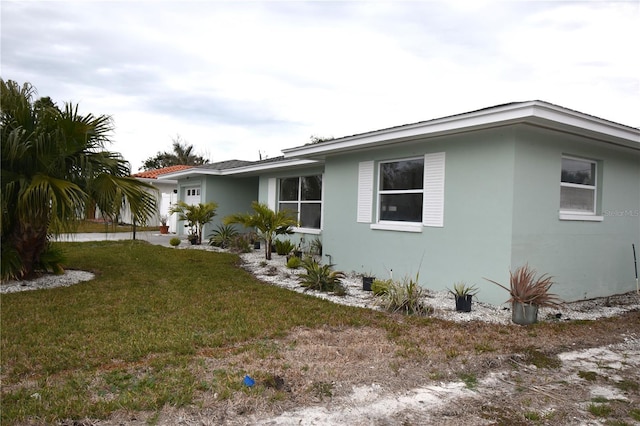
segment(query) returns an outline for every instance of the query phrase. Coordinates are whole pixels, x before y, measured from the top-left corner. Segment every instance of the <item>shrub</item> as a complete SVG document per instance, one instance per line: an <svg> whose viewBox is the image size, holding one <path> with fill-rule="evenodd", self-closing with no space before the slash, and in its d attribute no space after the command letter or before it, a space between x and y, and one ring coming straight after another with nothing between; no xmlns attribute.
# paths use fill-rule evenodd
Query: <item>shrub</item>
<svg viewBox="0 0 640 426"><path fill-rule="evenodd" d="M281 255L286 255L290 253L295 247L295 245L289 240L282 240L275 239L274 242L275 249L277 254L283 256Z"/></svg>
<svg viewBox="0 0 640 426"><path fill-rule="evenodd" d="M322 252L323 248L321 239L318 237L316 237L311 241L310 246L310 253L315 255L322 256Z"/></svg>
<svg viewBox="0 0 640 426"><path fill-rule="evenodd" d="M322 265L317 261L311 257L308 257L302 261L302 265L305 269L306 273L300 275L301 280L301 285L307 289L314 290L332 292L340 289L344 290L341 285L341 281L345 276L344 272L332 270L332 265Z"/></svg>
<svg viewBox="0 0 640 426"><path fill-rule="evenodd" d="M238 232L234 226L228 225L218 224L216 228L209 236L209 245L218 247L226 249L230 246L234 238L238 236Z"/></svg>
<svg viewBox="0 0 640 426"><path fill-rule="evenodd" d="M302 263L302 259L296 256L290 256L287 260L287 265L286 263L287 268L294 269L296 269L300 267Z"/></svg>
<svg viewBox="0 0 640 426"><path fill-rule="evenodd" d="M169 241L169 244L173 247L177 247L181 242L180 238L176 237L172 237Z"/></svg>
<svg viewBox="0 0 640 426"><path fill-rule="evenodd" d="M380 296L385 294L388 293L389 288L392 284L392 280L389 279L385 280L375 279L372 284L372 288L371 286L372 291L375 296Z"/></svg>
<svg viewBox="0 0 640 426"><path fill-rule="evenodd" d="M382 295L379 302L383 309L392 313L402 313L408 315L418 315L425 316L433 312L433 308L424 304L423 299L425 296L425 292L421 286L417 283L417 275L416 280L406 279L401 283L393 282L389 285L387 292Z"/></svg>
<svg viewBox="0 0 640 426"><path fill-rule="evenodd" d="M251 252L253 248L252 237L250 234L238 234L236 237L232 238L230 245L230 251L237 253L247 253Z"/></svg>
<svg viewBox="0 0 640 426"><path fill-rule="evenodd" d="M527 264L516 269L515 272L510 271L510 286L509 288L495 281L487 279L487 281L494 283L509 292L510 296L508 302L515 302L534 305L550 308L562 306L564 303L558 296L549 292L551 287L554 283L552 277L546 274L536 277L536 271L531 269Z"/></svg>

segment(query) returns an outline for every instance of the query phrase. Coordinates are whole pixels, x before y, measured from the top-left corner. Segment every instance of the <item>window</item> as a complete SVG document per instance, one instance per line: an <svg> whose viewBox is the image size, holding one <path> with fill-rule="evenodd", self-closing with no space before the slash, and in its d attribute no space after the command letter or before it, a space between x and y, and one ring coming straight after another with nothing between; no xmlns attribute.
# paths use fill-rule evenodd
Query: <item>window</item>
<svg viewBox="0 0 640 426"><path fill-rule="evenodd" d="M280 211L287 210L295 212L301 228L320 229L321 225L322 197L322 175L314 175L301 177L285 178L279 180L279 203L278 207Z"/></svg>
<svg viewBox="0 0 640 426"><path fill-rule="evenodd" d="M424 193L424 158L379 163L379 221L416 222L422 222L423 197Z"/></svg>
<svg viewBox="0 0 640 426"><path fill-rule="evenodd" d="M422 227L444 227L445 152L426 154L422 157L377 162L369 160L358 163L357 223L370 223L370 229L409 232L422 232ZM377 169L378 179L374 185L374 176ZM373 221L373 214L377 216Z"/></svg>
<svg viewBox="0 0 640 426"><path fill-rule="evenodd" d="M562 157L561 183L560 194L560 211L573 214L592 215L596 215L596 199L597 163L594 161L570 157Z"/></svg>

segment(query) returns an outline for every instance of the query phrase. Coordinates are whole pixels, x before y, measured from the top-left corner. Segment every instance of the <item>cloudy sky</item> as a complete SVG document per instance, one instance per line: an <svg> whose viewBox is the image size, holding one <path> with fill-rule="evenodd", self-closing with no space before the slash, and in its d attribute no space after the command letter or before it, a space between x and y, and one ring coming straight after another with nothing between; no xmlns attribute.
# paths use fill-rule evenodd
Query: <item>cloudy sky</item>
<svg viewBox="0 0 640 426"><path fill-rule="evenodd" d="M631 126L640 127L640 1L468 1L104 1L1 1L1 78L34 84L40 96L49 96L57 103L79 103L81 113L112 115L116 128L110 149L122 153L136 172L145 159L169 148L178 134L211 161L234 159L255 160L280 155L280 149L306 144L311 136L338 137L455 114L507 102L540 99Z"/></svg>

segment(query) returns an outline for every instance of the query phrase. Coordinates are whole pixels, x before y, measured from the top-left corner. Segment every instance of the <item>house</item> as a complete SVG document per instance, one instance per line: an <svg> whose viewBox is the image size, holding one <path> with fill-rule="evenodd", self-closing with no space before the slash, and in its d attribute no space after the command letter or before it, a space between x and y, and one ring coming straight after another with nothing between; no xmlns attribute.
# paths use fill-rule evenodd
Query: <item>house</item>
<svg viewBox="0 0 640 426"><path fill-rule="evenodd" d="M157 203L158 209L157 216L151 221L150 225L160 225L160 217L165 216L168 218L167 224L171 233L176 232L177 222L177 215L169 213L170 207L178 201L177 188L177 180L169 179L160 180L159 177L164 175L181 171L187 170L193 167L188 165L177 165L163 168L145 171L134 174L132 176L143 182L147 183L157 188ZM124 208L122 222L128 223L132 223L131 215L128 209Z"/></svg>
<svg viewBox="0 0 640 426"><path fill-rule="evenodd" d="M274 208L296 210L300 223L294 239L321 239L325 255L342 271L371 272L382 278L418 277L422 286L440 291L460 281L480 287L479 300L500 304L509 297L502 289L485 281L484 277L508 284L509 271L527 263L539 272L555 276L554 291L568 302L635 290L632 244L640 249L640 130L541 101L530 101L501 105L447 117L359 134L283 150L284 157L260 162L222 162L164 176L178 180L179 198L187 200L194 190L206 201L217 201L221 218L230 213L250 210L250 202L256 199Z"/></svg>

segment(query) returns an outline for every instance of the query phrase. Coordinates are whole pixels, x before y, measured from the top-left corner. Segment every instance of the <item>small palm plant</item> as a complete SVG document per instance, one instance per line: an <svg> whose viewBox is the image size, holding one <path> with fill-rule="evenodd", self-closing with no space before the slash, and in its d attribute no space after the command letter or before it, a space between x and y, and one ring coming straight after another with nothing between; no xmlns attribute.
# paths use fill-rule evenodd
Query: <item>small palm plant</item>
<svg viewBox="0 0 640 426"><path fill-rule="evenodd" d="M216 215L217 203L213 202L190 205L182 201L180 201L170 209L170 214L178 213L179 220L186 221L188 226L195 237L197 245L202 243L202 233L203 227L213 219Z"/></svg>
<svg viewBox="0 0 640 426"><path fill-rule="evenodd" d="M209 236L209 245L219 247L225 249L230 247L234 239L238 236L238 232L235 227L231 225L227 225L219 224L213 232Z"/></svg>
<svg viewBox="0 0 640 426"><path fill-rule="evenodd" d="M303 260L302 265L306 272L300 275L302 286L309 290L314 290L328 292L345 293L341 283L341 280L345 278L345 274L340 271L334 271L332 265L326 264L322 265L318 261L311 257L308 257Z"/></svg>
<svg viewBox="0 0 640 426"><path fill-rule="evenodd" d="M257 234L259 238L265 241L265 256L266 260L271 260L271 249L272 243L277 235L289 234L293 233L292 228L298 224L297 220L292 212L287 210L275 211L271 210L266 204L253 201L252 206L254 213L239 213L229 216L224 219L224 224L230 224L237 223L249 228L255 228Z"/></svg>

